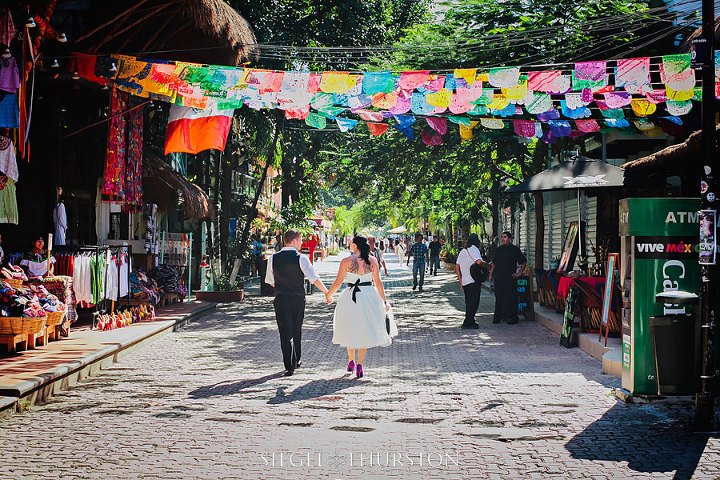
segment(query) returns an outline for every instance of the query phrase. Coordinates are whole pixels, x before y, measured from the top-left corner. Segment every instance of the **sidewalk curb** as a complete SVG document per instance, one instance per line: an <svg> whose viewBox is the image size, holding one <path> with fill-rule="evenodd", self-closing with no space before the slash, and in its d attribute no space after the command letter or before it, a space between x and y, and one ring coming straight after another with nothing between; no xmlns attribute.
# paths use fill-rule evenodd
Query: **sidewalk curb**
<svg viewBox="0 0 720 480"><path fill-rule="evenodd" d="M123 342L113 344L85 356L80 359L64 363L41 375L19 383L12 387L0 389L0 418L11 415L17 411L18 404L21 400L26 401L31 405L46 401L55 393L72 388L79 381L95 374L129 354L151 343L160 337L175 331L189 324L192 319L199 317L215 309L217 303L209 303L192 312L181 315L174 319L158 321L156 328Z"/></svg>

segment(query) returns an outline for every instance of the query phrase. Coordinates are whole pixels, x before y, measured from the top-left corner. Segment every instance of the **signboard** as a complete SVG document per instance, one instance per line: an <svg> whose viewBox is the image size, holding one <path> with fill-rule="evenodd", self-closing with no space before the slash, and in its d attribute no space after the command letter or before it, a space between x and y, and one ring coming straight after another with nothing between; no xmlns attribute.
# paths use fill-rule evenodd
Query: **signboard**
<svg viewBox="0 0 720 480"><path fill-rule="evenodd" d="M329 208L325 210L325 216L329 221L333 221L335 216L335 208Z"/></svg>
<svg viewBox="0 0 720 480"><path fill-rule="evenodd" d="M696 237L686 236L634 236L634 253L636 259L676 259L681 260L685 259L696 260L698 252L697 240Z"/></svg>
<svg viewBox="0 0 720 480"><path fill-rule="evenodd" d="M699 263L706 265L716 265L716 210L701 210L699 219L700 225L700 234L698 250L699 250Z"/></svg>
<svg viewBox="0 0 720 480"><path fill-rule="evenodd" d="M608 319L610 313L613 289L615 278L615 273L618 268L619 255L616 253L610 253L608 256L608 260L606 274L605 288L603 298L603 306L601 319L602 323L600 330L598 342L602 336L602 326L605 325L605 345L607 345L607 338L609 330L609 324Z"/></svg>
<svg viewBox="0 0 720 480"><path fill-rule="evenodd" d="M712 67L708 60L710 59L708 44L706 38L697 38L692 40L691 49L691 69L701 69L705 67Z"/></svg>
<svg viewBox="0 0 720 480"><path fill-rule="evenodd" d="M578 250L578 222L572 222L568 228L563 245L561 257L557 270L560 274L572 269Z"/></svg>
<svg viewBox="0 0 720 480"><path fill-rule="evenodd" d="M623 354L622 361L622 365L623 369L630 370L631 366L631 336L626 334L623 335L622 354Z"/></svg>
<svg viewBox="0 0 720 480"><path fill-rule="evenodd" d="M527 320L534 320L534 307L532 295L532 285L528 276L521 276L516 278L516 285L518 300L518 314L523 314Z"/></svg>

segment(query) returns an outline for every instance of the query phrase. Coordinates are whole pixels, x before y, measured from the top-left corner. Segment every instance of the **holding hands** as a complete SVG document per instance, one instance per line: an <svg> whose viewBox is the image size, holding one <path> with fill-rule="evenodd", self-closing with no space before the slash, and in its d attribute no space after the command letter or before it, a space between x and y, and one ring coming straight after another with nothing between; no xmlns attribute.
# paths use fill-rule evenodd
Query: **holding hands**
<svg viewBox="0 0 720 480"><path fill-rule="evenodd" d="M332 295L329 291L325 293L326 301L326 302L328 305L332 304L333 300Z"/></svg>

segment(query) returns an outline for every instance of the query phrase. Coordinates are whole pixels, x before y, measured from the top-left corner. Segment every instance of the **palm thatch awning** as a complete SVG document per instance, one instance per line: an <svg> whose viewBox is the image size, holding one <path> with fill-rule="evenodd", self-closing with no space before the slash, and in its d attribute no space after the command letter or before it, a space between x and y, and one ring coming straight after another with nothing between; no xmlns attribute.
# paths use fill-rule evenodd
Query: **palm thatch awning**
<svg viewBox="0 0 720 480"><path fill-rule="evenodd" d="M700 165L701 157L700 153L702 148L702 131L697 131L692 134L682 143L670 146L653 154L631 161L620 166L633 175L646 175L661 173L665 176L677 175L696 165ZM716 142L720 135L720 124L716 126Z"/></svg>
<svg viewBox="0 0 720 480"><path fill-rule="evenodd" d="M145 202L157 203L163 211L174 207L177 200L182 204L185 217L189 219L215 218L215 210L208 195L198 186L189 181L182 175L174 171L157 155L145 149L143 161L143 189Z"/></svg>
<svg viewBox="0 0 720 480"><path fill-rule="evenodd" d="M256 59L258 54L254 32L248 22L223 0L112 0L93 0L87 12L86 29L75 38L76 47L82 50L103 53L114 53L216 65L235 65Z"/></svg>

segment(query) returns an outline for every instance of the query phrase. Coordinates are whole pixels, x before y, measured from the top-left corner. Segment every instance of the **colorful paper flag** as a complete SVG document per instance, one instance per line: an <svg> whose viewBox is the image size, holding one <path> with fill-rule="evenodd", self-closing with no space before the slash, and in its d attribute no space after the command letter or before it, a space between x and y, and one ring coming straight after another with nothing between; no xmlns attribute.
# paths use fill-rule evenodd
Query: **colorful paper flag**
<svg viewBox="0 0 720 480"><path fill-rule="evenodd" d="M194 154L210 149L224 151L231 123L234 110L222 110L218 108L218 99L208 99L206 108L202 110L175 105L171 105L166 133L165 154L182 152Z"/></svg>

